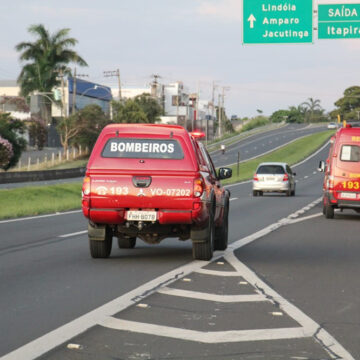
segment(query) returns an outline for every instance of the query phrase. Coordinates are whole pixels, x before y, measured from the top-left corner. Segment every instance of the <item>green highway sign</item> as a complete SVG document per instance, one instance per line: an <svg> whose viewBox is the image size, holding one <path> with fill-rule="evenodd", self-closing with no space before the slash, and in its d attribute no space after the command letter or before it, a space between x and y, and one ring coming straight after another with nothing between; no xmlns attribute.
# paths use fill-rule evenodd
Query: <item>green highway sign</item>
<svg viewBox="0 0 360 360"><path fill-rule="evenodd" d="M335 39L360 38L360 4L356 4L334 4L318 5L318 39Z"/></svg>
<svg viewBox="0 0 360 360"><path fill-rule="evenodd" d="M313 0L243 0L243 44L288 43L312 43L313 37Z"/></svg>

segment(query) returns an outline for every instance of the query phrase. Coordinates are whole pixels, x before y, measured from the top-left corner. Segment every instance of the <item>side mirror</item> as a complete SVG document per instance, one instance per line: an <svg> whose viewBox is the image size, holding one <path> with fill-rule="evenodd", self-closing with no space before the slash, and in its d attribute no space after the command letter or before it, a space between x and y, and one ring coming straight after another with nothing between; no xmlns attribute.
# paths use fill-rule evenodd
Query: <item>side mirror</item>
<svg viewBox="0 0 360 360"><path fill-rule="evenodd" d="M325 172L325 168L326 166L324 161L320 161L319 164L318 171L321 172Z"/></svg>
<svg viewBox="0 0 360 360"><path fill-rule="evenodd" d="M218 178L221 180L222 179L226 179L232 177L232 169L230 168L219 168L218 174Z"/></svg>

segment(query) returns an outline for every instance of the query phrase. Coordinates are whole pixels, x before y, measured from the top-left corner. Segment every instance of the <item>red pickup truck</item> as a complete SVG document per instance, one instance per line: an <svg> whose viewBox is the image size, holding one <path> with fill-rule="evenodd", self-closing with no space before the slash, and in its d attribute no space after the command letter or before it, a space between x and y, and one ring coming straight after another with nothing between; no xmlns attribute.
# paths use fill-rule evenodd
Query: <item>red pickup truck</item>
<svg viewBox="0 0 360 360"><path fill-rule="evenodd" d="M82 212L89 220L88 233L91 256L95 258L106 258L110 256L113 236L117 236L119 248L134 248L137 238L151 244L156 244L165 238L174 237L183 240L192 239L193 259L210 260L214 250L226 250L228 238L229 191L221 186L220 180L231 177L232 173L231 168L220 168L217 173L205 147L197 138L196 134L188 133L182 126L145 124L112 124L105 127L97 140L89 160L82 190Z"/></svg>

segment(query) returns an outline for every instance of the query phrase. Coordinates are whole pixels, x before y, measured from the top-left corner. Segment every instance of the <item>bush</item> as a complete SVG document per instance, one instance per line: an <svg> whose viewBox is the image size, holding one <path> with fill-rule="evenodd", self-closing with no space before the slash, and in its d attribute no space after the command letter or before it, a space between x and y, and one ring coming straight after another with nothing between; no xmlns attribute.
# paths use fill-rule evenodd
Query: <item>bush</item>
<svg viewBox="0 0 360 360"><path fill-rule="evenodd" d="M26 140L21 136L25 131L25 124L23 121L12 118L9 113L0 113L0 136L10 142L12 146L13 155L12 156L9 163L2 168L6 170L16 165L20 157L22 152L26 149Z"/></svg>
<svg viewBox="0 0 360 360"><path fill-rule="evenodd" d="M10 142L0 136L0 168L4 169L9 165L10 161L14 154L13 152L13 148Z"/></svg>
<svg viewBox="0 0 360 360"><path fill-rule="evenodd" d="M267 117L261 116L257 116L251 120L246 124L242 127L241 132L248 131L257 127L260 127L269 124L269 121Z"/></svg>

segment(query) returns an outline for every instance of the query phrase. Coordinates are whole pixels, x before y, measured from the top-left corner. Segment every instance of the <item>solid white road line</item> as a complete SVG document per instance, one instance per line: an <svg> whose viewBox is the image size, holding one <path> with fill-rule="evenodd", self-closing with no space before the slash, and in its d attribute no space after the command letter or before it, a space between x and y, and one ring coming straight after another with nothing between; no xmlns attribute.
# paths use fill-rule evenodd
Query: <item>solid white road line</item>
<svg viewBox="0 0 360 360"><path fill-rule="evenodd" d="M288 339L308 337L312 334L306 332L306 330L300 327L293 328L289 328L245 330L219 331L209 332L205 332L152 324L131 321L108 317L101 321L99 324L107 328L152 335L205 343L227 343L234 342L257 341Z"/></svg>
<svg viewBox="0 0 360 360"><path fill-rule="evenodd" d="M235 197L234 198L230 198L230 201L237 200L239 198Z"/></svg>
<svg viewBox="0 0 360 360"><path fill-rule="evenodd" d="M222 295L192 291L178 289L166 287L160 288L157 292L161 294L181 297L209 301L227 303L248 302L252 302L271 301L264 296L259 294L251 295Z"/></svg>
<svg viewBox="0 0 360 360"><path fill-rule="evenodd" d="M88 230L83 230L85 231L81 231L68 234L60 235L57 237L64 238L65 238L79 235L84 234L88 232Z"/></svg>
<svg viewBox="0 0 360 360"><path fill-rule="evenodd" d="M5 220L0 221L0 224L5 223L9 223L14 222L31 220L44 218L57 216L64 215L72 214L82 212L82 210L75 210L73 211L63 212L51 214L42 215L29 217L20 218Z"/></svg>

